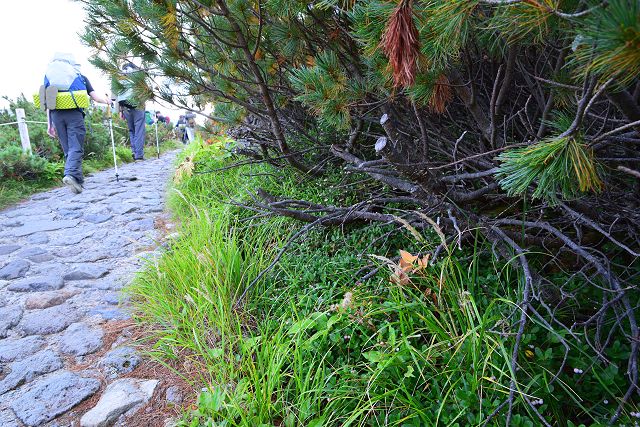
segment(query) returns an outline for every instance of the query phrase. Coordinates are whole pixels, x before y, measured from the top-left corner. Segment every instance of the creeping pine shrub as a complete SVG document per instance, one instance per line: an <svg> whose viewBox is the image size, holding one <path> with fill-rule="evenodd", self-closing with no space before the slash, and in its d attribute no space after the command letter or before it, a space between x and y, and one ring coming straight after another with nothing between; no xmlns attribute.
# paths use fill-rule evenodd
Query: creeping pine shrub
<svg viewBox="0 0 640 427"><path fill-rule="evenodd" d="M29 179L40 178L44 176L49 176L53 171L52 167L48 167L49 162L45 159L36 155L28 154L23 153L21 147L10 146L0 150L0 177L4 178L19 179Z"/></svg>

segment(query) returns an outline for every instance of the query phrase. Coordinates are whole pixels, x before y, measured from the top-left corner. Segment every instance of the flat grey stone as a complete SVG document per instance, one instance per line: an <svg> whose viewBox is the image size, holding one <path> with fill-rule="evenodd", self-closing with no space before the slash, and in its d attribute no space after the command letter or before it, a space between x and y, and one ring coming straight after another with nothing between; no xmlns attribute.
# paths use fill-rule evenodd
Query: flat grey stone
<svg viewBox="0 0 640 427"><path fill-rule="evenodd" d="M96 392L100 386L100 381L93 378L84 378L67 370L50 376L33 384L28 391L19 393L11 403L11 407L19 419L29 426L38 426L49 421L66 412Z"/></svg>
<svg viewBox="0 0 640 427"><path fill-rule="evenodd" d="M136 220L138 221L133 221L127 224L127 229L131 231L146 231L154 229L154 219L152 218L145 218L147 219Z"/></svg>
<svg viewBox="0 0 640 427"><path fill-rule="evenodd" d="M19 306L11 305L9 306L5 306L0 308L0 338L5 338L9 330L10 329L18 324L23 314L23 310Z"/></svg>
<svg viewBox="0 0 640 427"><path fill-rule="evenodd" d="M157 199L159 198L159 194L156 192L150 192L146 191L148 192L142 192L138 193L138 197L140 197L146 199Z"/></svg>
<svg viewBox="0 0 640 427"><path fill-rule="evenodd" d="M87 193L87 199L86 197L85 201L90 204L95 204L96 202L100 202L104 200L105 200L106 197L104 195L100 194L96 194L90 195L92 194Z"/></svg>
<svg viewBox="0 0 640 427"><path fill-rule="evenodd" d="M74 323L67 328L62 337L60 343L60 351L64 353L71 354L78 356L89 354L94 352L101 348L103 343L104 332L100 329L90 327L84 323Z"/></svg>
<svg viewBox="0 0 640 427"><path fill-rule="evenodd" d="M158 213L163 212L164 208L162 205L158 205L154 206L147 206L143 207L138 211L141 213L146 213L144 214L151 213Z"/></svg>
<svg viewBox="0 0 640 427"><path fill-rule="evenodd" d="M79 221L77 220L42 220L40 221L35 221L18 228L13 232L14 236L18 237L22 237L39 232L59 230L73 227L77 225Z"/></svg>
<svg viewBox="0 0 640 427"><path fill-rule="evenodd" d="M172 404L177 405L181 404L183 400L184 399L183 394L179 387L175 386L170 386L172 387L168 387L166 391L165 396L166 401Z"/></svg>
<svg viewBox="0 0 640 427"><path fill-rule="evenodd" d="M82 280L73 282L74 286L80 288L88 288L102 290L120 290L126 285L121 281L111 277L106 277L101 279L95 280Z"/></svg>
<svg viewBox="0 0 640 427"><path fill-rule="evenodd" d="M84 216L85 220L94 224L98 224L103 223L113 218L113 215L109 214L101 214L97 213L99 214L88 214Z"/></svg>
<svg viewBox="0 0 640 427"><path fill-rule="evenodd" d="M160 199L142 199L140 203L145 206L154 207L162 206L163 205Z"/></svg>
<svg viewBox="0 0 640 427"><path fill-rule="evenodd" d="M87 205L84 203L65 203L62 207L58 208L58 211L63 210L78 210L86 208Z"/></svg>
<svg viewBox="0 0 640 427"><path fill-rule="evenodd" d="M118 305L123 297L118 293L114 292L111 292L107 293L102 296L102 300L108 304L113 305Z"/></svg>
<svg viewBox="0 0 640 427"><path fill-rule="evenodd" d="M44 249L39 247L31 247L23 250L17 253L16 256L38 263L44 262L52 260L54 256Z"/></svg>
<svg viewBox="0 0 640 427"><path fill-rule="evenodd" d="M102 277L108 274L109 269L100 266L90 265L84 265L68 273L63 276L63 279L69 281L82 280L97 279Z"/></svg>
<svg viewBox="0 0 640 427"><path fill-rule="evenodd" d="M65 246L76 245L85 239L92 236L95 231L89 231L87 232L79 233L75 233L70 236L67 235L56 238L52 243L58 246Z"/></svg>
<svg viewBox="0 0 640 427"><path fill-rule="evenodd" d="M132 372L137 367L140 362L140 357L134 349L130 347L120 347L106 353L100 362L100 366L107 368L118 374L122 374Z"/></svg>
<svg viewBox="0 0 640 427"><path fill-rule="evenodd" d="M7 245L0 245L0 255L7 255L16 251L21 248L20 247L19 245L9 244Z"/></svg>
<svg viewBox="0 0 640 427"><path fill-rule="evenodd" d="M58 209L58 214L61 218L66 219L77 219L83 216L83 215L82 211L75 210L61 209L59 211Z"/></svg>
<svg viewBox="0 0 640 427"><path fill-rule="evenodd" d="M76 255L71 261L81 263L91 263L102 260L107 259L114 258L113 254L103 249L91 249L86 251L83 251Z"/></svg>
<svg viewBox="0 0 640 427"><path fill-rule="evenodd" d="M45 233L34 233L36 234L29 235L27 238L27 242L33 244L47 244L49 241L49 236Z"/></svg>
<svg viewBox="0 0 640 427"><path fill-rule="evenodd" d="M30 213L29 209L25 208L16 208L12 209L6 210L2 212L3 216L4 216L8 218L15 218L15 217L28 215Z"/></svg>
<svg viewBox="0 0 640 427"><path fill-rule="evenodd" d="M123 414L138 405L142 405L150 400L159 381L157 380L143 380L132 378L125 378L115 381L108 385L101 397L96 406L83 415L80 421L80 427L106 427L110 426Z"/></svg>
<svg viewBox="0 0 640 427"><path fill-rule="evenodd" d="M13 361L17 359L22 359L34 353L42 348L46 343L45 339L40 336L30 336L14 340L6 339L0 341L0 362L4 363Z"/></svg>
<svg viewBox="0 0 640 427"><path fill-rule="evenodd" d="M25 359L15 362L10 365L11 372L0 382L0 395L12 390L21 385L32 381L39 376L62 368L63 364L62 359L55 353L51 350L44 350Z"/></svg>
<svg viewBox="0 0 640 427"><path fill-rule="evenodd" d="M105 320L126 320L131 318L130 314L122 310L116 308L106 307L97 307L89 310L88 315L92 316L97 315L101 317Z"/></svg>
<svg viewBox="0 0 640 427"><path fill-rule="evenodd" d="M36 201L45 200L49 198L51 196L47 193L38 193L40 194L36 194L31 197L31 200Z"/></svg>
<svg viewBox="0 0 640 427"><path fill-rule="evenodd" d="M16 281L9 285L8 289L12 291L19 292L44 291L49 291L61 289L64 285L64 282L61 276L57 275L45 275L43 276L37 276L29 277Z"/></svg>
<svg viewBox="0 0 640 427"><path fill-rule="evenodd" d="M30 267L30 262L23 260L15 260L5 265L0 271L0 279L11 280L19 278L24 277L26 273Z"/></svg>
<svg viewBox="0 0 640 427"><path fill-rule="evenodd" d="M23 331L25 335L46 335L63 331L71 324L79 320L80 314L77 310L72 308L68 304L65 304L40 310L30 311L24 315L18 327Z"/></svg>
<svg viewBox="0 0 640 427"><path fill-rule="evenodd" d="M122 215L138 210L138 206L131 204L125 203L127 204L120 204L112 205L108 208L114 213L120 215Z"/></svg>
<svg viewBox="0 0 640 427"><path fill-rule="evenodd" d="M0 411L0 426L5 427L21 427L21 424L10 409L4 409Z"/></svg>

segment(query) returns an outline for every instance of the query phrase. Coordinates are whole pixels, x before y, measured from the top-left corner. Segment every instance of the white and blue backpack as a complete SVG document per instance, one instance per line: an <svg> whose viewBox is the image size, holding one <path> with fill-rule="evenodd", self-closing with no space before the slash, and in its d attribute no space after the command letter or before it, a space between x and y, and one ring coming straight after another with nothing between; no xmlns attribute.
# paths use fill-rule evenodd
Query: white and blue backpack
<svg viewBox="0 0 640 427"><path fill-rule="evenodd" d="M44 84L40 89L39 93L34 96L35 105L45 109L64 109L87 108L89 105L89 98L85 81L78 69L78 66L72 54L62 53L56 53L47 68L44 79Z"/></svg>

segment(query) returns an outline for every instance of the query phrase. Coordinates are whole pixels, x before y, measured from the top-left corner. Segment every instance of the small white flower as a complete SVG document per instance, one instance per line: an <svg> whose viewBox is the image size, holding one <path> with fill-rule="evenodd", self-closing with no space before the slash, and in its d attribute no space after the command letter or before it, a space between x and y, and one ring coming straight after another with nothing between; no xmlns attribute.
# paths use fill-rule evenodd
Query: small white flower
<svg viewBox="0 0 640 427"><path fill-rule="evenodd" d="M604 404L608 404L609 402L606 398L603 402Z"/></svg>
<svg viewBox="0 0 640 427"><path fill-rule="evenodd" d="M573 369L574 373L578 374L582 374L583 372L583 370L579 368L575 368Z"/></svg>

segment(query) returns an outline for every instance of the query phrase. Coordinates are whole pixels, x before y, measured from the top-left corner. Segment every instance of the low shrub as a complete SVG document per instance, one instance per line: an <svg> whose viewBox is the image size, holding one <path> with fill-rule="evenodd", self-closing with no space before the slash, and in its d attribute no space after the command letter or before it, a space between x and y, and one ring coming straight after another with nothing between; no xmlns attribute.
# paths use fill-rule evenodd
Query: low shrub
<svg viewBox="0 0 640 427"><path fill-rule="evenodd" d="M56 170L54 166L50 164L47 160L37 155L23 153L21 147L11 146L0 149L0 177L7 179L15 179L20 180L29 179L48 178Z"/></svg>
<svg viewBox="0 0 640 427"><path fill-rule="evenodd" d="M553 327L545 318L529 318L513 365L515 338L511 325L521 312L515 301L522 295L525 280L515 256L502 262L492 255L490 246L479 238L459 248L444 243L436 260L427 257L442 243L436 224L432 233L421 236L408 228L399 233L396 225L355 225L310 231L297 240L287 240L300 229L300 223L242 209L254 199L250 187L326 203L341 203L340 197L358 198L358 194L336 195L332 188L343 182L330 173L318 183L256 163L230 167L237 162L220 139L212 144L192 143L181 155L169 204L181 221L180 235L156 261L142 272L128 290L136 309L136 319L152 329L153 356L172 361L194 382L195 405L186 410L179 426L402 426L406 427L429 426L508 425L516 426L555 425L602 425L615 413L624 382L623 362L629 351L619 331L610 332L614 351L606 353L607 361L593 357L588 349L593 330L576 331L573 336ZM575 278L559 275L547 279L589 301L585 288ZM586 318L590 307L559 306L567 317ZM496 410L507 401L511 388L514 392L512 419ZM638 403L632 399L620 419L629 425ZM286 249L271 270L262 275L282 248ZM239 302L238 295L248 289L245 299Z"/></svg>

